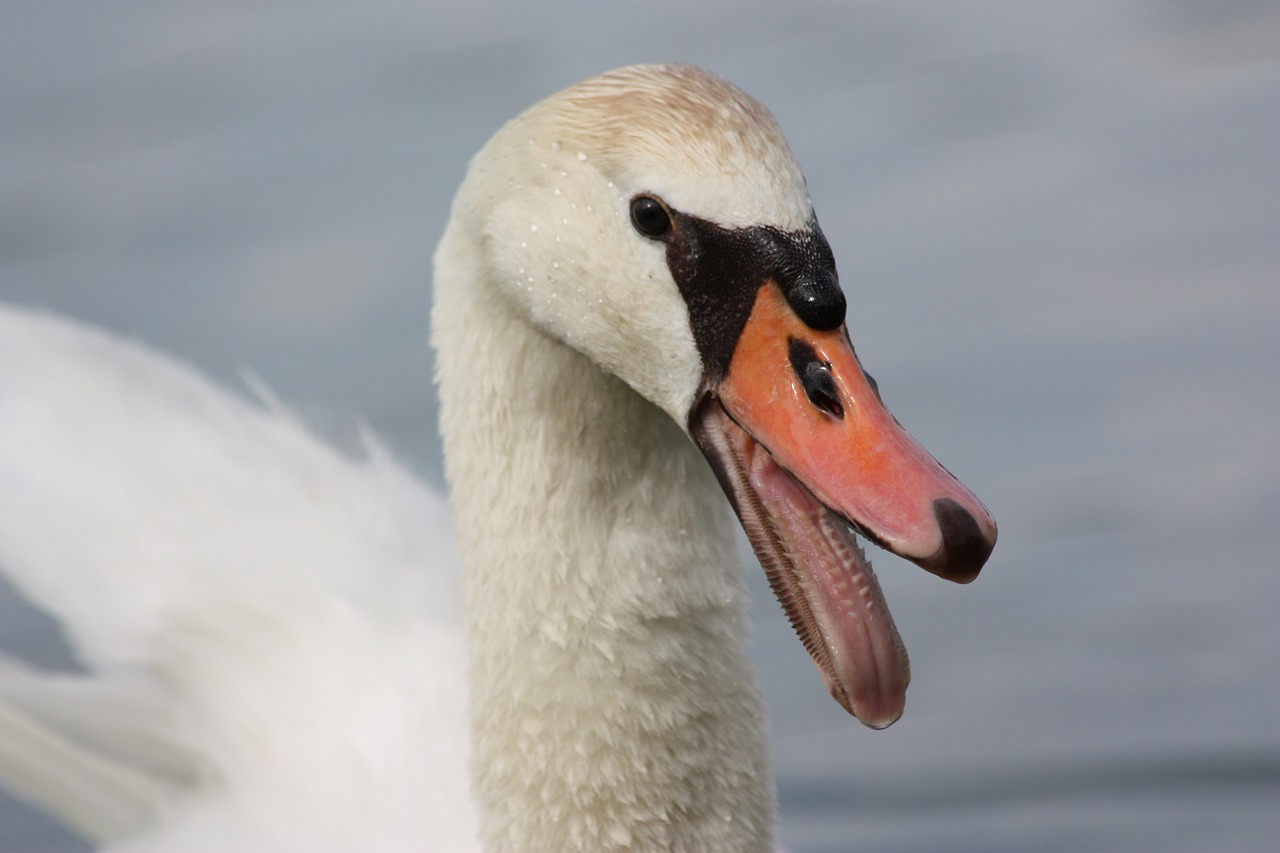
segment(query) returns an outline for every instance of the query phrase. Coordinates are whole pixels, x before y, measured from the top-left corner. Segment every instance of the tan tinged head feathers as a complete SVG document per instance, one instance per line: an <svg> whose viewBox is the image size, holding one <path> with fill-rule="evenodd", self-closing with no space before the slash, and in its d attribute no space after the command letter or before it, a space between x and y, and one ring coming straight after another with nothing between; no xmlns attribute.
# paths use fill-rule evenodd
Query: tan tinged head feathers
<svg viewBox="0 0 1280 853"><path fill-rule="evenodd" d="M629 203L640 193L655 196L671 207L731 228L763 224L787 231L805 227L813 215L803 176L775 120L761 104L736 87L706 71L676 64L623 68L580 83L542 101L505 125L477 156L454 205L454 227L472 231L471 243L482 246L486 280L537 326L587 356L683 423L692 407L703 370L685 302L674 283L663 246L636 233L629 219Z"/></svg>

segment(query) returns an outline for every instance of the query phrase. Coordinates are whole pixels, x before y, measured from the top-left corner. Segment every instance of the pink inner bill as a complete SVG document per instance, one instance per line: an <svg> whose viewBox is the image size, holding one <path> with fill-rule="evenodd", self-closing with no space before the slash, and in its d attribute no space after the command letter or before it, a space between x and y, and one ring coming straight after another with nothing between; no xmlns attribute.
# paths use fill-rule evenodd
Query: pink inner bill
<svg viewBox="0 0 1280 853"><path fill-rule="evenodd" d="M822 673L832 696L863 723L874 728L886 728L902 715L910 672L907 655L869 562L845 522L815 499L809 490L775 462L769 452L729 418L719 405L706 406L703 423L704 435L719 457L722 484L730 494L746 532L776 594L800 638Z"/></svg>

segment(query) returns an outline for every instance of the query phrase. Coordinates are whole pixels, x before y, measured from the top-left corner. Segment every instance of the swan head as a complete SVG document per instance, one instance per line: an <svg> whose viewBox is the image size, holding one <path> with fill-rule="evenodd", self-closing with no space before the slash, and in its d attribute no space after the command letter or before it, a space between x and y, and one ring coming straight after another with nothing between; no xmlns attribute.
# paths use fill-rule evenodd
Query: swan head
<svg viewBox="0 0 1280 853"><path fill-rule="evenodd" d="M687 66L635 66L592 78L552 96L507 124L478 154L454 205L452 226L465 229L478 250L484 278L528 322L590 358L677 420L706 455L737 513L783 606L838 702L870 727L885 727L901 715L909 673L908 660L869 564L853 538L852 530L944 577L965 583L975 577L995 543L996 525L987 509L922 449L889 414L851 347L834 258L817 221L801 170L772 114L743 91L708 72Z"/></svg>

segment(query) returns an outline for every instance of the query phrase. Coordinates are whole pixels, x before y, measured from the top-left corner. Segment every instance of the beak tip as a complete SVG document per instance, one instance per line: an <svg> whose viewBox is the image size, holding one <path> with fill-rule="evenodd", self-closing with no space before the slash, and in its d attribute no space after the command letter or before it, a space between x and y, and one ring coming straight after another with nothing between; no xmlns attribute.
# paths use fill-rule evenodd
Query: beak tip
<svg viewBox="0 0 1280 853"><path fill-rule="evenodd" d="M852 716L867 727L876 730L882 730L892 725L900 719L905 710L905 695L910 672L906 672L900 680L895 682L891 688L861 692L856 699L838 680L828 678L828 688L831 696Z"/></svg>
<svg viewBox="0 0 1280 853"><path fill-rule="evenodd" d="M923 564L926 569L956 583L967 584L975 579L993 550L996 539L996 530L994 524L988 525L989 530L984 530L970 512L958 502L950 498L940 498L933 502L934 513L943 541L941 548Z"/></svg>
<svg viewBox="0 0 1280 853"><path fill-rule="evenodd" d="M846 710L867 727L874 730L882 730L888 728L900 719L904 711L904 704L901 700L893 703L889 703L882 707L869 708L861 707L854 709L846 706Z"/></svg>

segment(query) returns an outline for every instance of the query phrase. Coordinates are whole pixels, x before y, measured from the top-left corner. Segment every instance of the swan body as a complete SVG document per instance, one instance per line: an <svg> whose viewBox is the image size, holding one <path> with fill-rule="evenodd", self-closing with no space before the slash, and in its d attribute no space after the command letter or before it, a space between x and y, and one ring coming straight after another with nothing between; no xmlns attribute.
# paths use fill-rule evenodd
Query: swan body
<svg viewBox="0 0 1280 853"><path fill-rule="evenodd" d="M467 790L465 640L456 575L423 566L456 567L451 519L442 498L412 480L370 439L363 459L346 458L310 435L278 405L254 406L149 350L51 315L0 307L0 563L25 594L57 616L87 673L50 675L15 667L0 670L0 768L29 748L22 777L5 779L91 837L122 850L295 851L424 849L463 850L476 846L474 816ZM27 729L37 723L61 750L51 760Z"/></svg>
<svg viewBox="0 0 1280 853"><path fill-rule="evenodd" d="M946 578L971 580L995 543L991 515L897 427L849 347L842 296L798 166L772 116L753 99L711 74L683 66L637 66L587 80L538 104L500 130L473 161L437 252L432 328L458 557L448 551L454 528L440 501L397 468L371 438L360 460L328 450L264 393L260 406L240 402L158 355L63 320L10 308L0 313L0 565L32 599L60 618L89 673L53 676L11 664L0 679L0 777L93 837L124 849L419 850L772 850L776 810L757 678L743 650L745 592L732 538L735 511L834 698L869 725L885 726L900 714L908 673L905 654L869 567L846 525ZM37 760L56 751L75 774ZM76 775L104 782L68 792Z"/></svg>

